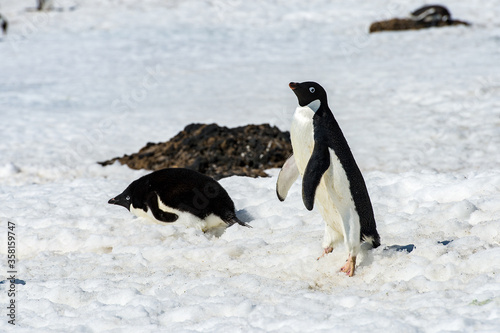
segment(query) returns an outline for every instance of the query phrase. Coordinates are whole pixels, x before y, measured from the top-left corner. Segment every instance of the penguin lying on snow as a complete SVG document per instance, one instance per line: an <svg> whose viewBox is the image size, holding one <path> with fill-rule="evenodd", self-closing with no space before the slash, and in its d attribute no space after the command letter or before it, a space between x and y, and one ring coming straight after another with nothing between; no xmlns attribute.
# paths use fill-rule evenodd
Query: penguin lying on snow
<svg viewBox="0 0 500 333"><path fill-rule="evenodd" d="M377 231L372 207L366 185L345 138L340 128L328 106L326 92L320 85L314 82L292 83L288 84L297 97L299 105L296 109L291 127L291 138L293 154L285 163L278 177L276 190L279 199L283 201L293 183L300 173L302 177L302 198L307 209L311 211L316 203L326 224L323 244L324 252L322 256L332 251L335 244L343 240L348 248L349 254L346 264L340 269L351 277L354 273L357 255L360 249L360 241L370 242L374 248L380 246L380 238Z"/></svg>
<svg viewBox="0 0 500 333"><path fill-rule="evenodd" d="M439 5L426 5L416 10L410 14L410 18L415 21L427 24L433 26L437 25L439 22L452 23L451 15L449 11L446 7Z"/></svg>
<svg viewBox="0 0 500 333"><path fill-rule="evenodd" d="M174 222L180 219L186 220L199 227L204 231L222 226L230 226L236 223L250 227L236 217L234 204L225 189L216 181L212 178L192 170L180 168L168 168L153 172L134 181L119 195L109 200L109 204L121 205L137 216L150 218L158 222Z"/></svg>

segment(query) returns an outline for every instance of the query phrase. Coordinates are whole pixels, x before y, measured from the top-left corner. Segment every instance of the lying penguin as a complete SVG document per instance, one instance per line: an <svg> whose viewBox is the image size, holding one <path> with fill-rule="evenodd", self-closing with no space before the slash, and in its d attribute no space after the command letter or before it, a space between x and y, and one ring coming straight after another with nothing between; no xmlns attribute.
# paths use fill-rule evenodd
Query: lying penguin
<svg viewBox="0 0 500 333"><path fill-rule="evenodd" d="M300 174L302 178L302 197L305 207L311 211L316 204L326 224L323 244L324 252L322 256L331 252L336 243L344 241L349 252L349 256L346 263L340 270L352 277L355 271L356 257L360 250L361 240L371 243L374 248L380 246L380 238L377 231L372 206L364 180L343 134L328 106L326 91L317 83L313 82L293 83L288 84L298 99L298 106L294 114L290 133L293 151L293 155L286 161L279 174L276 188L278 197L281 201L285 199L290 188Z"/></svg>
<svg viewBox="0 0 500 333"><path fill-rule="evenodd" d="M414 11L410 14L410 18L415 21L426 24L430 26L435 26L442 22L449 24L453 23L452 22L451 14L447 8L443 6L439 5L426 5Z"/></svg>
<svg viewBox="0 0 500 333"><path fill-rule="evenodd" d="M177 168L168 168L153 172L134 181L119 195L109 200L109 204L121 205L138 217L146 217L158 222L169 223L179 220L183 220L204 231L211 229L230 226L236 223L245 226L250 226L236 218L234 204L225 189L216 181L210 177L189 169Z"/></svg>

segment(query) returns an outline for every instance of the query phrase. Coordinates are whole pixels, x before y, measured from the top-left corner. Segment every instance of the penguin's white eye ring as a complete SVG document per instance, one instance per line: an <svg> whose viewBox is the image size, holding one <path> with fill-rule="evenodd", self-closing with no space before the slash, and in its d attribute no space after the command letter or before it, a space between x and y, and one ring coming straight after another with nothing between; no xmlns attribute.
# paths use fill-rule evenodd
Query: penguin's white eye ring
<svg viewBox="0 0 500 333"><path fill-rule="evenodd" d="M129 201L130 200L130 196L126 196L126 200Z"/></svg>
<svg viewBox="0 0 500 333"><path fill-rule="evenodd" d="M313 93L315 92L315 88L314 87L310 87L309 90L312 94Z"/></svg>

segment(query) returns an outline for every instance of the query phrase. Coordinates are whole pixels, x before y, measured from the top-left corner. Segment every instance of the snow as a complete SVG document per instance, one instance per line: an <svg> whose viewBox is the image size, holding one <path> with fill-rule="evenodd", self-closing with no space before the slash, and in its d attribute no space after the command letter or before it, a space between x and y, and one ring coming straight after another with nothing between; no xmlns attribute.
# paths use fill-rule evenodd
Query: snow
<svg viewBox="0 0 500 333"><path fill-rule="evenodd" d="M44 14L25 10L36 2L0 0L0 12L10 21L9 35L0 38L0 222L3 235L0 242L1 280L7 279L7 222L15 222L18 279L27 284L16 284L16 331L23 332L158 332L324 332L328 331L445 332L497 332L500 328L500 120L500 33L498 1L443 1L455 18L474 22L473 27L457 27L368 35L369 23L389 17L402 17L424 3L399 0L349 1L334 0L210 1L54 0L58 10ZM342 245L318 262L325 225L317 211L308 212L302 204L300 181L295 182L283 204L276 198L275 185L279 170L271 170L269 178L230 177L220 181L235 202L240 217L251 222L253 229L234 225L218 238L181 224L161 225L134 216L106 202L148 171L135 171L119 164L103 168L95 162L138 150L148 142L166 141L192 121L232 126L267 122L288 131L297 102L287 83L310 80L322 83L329 95L329 103L350 145L365 178L372 199L382 246L372 251L361 250L355 277L349 278L339 271L348 255ZM3 308L0 332L14 329L7 321L8 283L0 284L0 302ZM415 244L412 252L383 249L390 246Z"/></svg>

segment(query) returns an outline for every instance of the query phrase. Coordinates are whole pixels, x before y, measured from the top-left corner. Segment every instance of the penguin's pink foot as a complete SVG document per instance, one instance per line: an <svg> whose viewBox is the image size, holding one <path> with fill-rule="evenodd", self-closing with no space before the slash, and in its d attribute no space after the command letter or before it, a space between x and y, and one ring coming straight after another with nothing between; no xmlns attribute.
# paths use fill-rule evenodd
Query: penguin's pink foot
<svg viewBox="0 0 500 333"><path fill-rule="evenodd" d="M346 262L346 263L341 269L341 271L346 273L349 277L352 277L354 274L356 262L356 257L353 257L349 256L349 257Z"/></svg>
<svg viewBox="0 0 500 333"><path fill-rule="evenodd" d="M328 247L324 249L324 251L321 256L320 256L316 259L318 260L323 257L327 254L331 253L333 251L333 247Z"/></svg>

